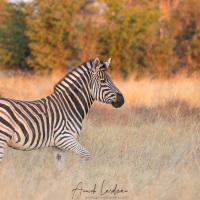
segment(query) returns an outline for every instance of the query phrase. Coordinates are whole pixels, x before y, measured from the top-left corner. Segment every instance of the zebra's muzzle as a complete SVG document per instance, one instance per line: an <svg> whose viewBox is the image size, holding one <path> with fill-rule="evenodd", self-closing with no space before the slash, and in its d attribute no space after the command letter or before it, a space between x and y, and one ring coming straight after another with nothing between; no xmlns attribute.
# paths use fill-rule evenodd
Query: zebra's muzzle
<svg viewBox="0 0 200 200"><path fill-rule="evenodd" d="M124 98L122 94L121 93L117 93L116 96L116 101L115 101L111 103L113 107L117 108L121 107L124 103Z"/></svg>

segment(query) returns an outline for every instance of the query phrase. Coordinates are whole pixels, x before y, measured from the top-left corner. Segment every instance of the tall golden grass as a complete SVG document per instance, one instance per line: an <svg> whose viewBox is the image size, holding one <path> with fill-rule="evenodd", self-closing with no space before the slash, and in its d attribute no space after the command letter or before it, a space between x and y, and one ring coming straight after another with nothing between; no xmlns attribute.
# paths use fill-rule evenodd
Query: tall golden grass
<svg viewBox="0 0 200 200"><path fill-rule="evenodd" d="M66 152L66 162L63 169L57 167L54 161L53 154L53 149L47 148L40 150L25 152L7 148L0 170L0 199L5 200L10 199L21 200L32 199L45 200L49 199L66 200L72 199L72 190L82 181L84 189L92 189L96 183L96 193L82 193L80 196L80 191L75 193L74 199L138 199L142 200L149 199L200 199L200 149L199 145L200 139L200 108L199 104L200 100L200 80L196 79L182 78L177 78L170 80L148 80L148 79L137 81L130 80L126 81L114 81L125 97L125 105L119 109L115 109L108 105L100 103L95 103L84 121L82 133L79 138L80 143L87 147L91 154L91 159L87 162L82 162L79 156ZM58 77L42 77L30 75L20 75L10 76L0 75L0 94L4 97L25 100L33 100L41 98L51 93L54 85L59 79ZM105 180L105 189L114 189L116 184L119 189L129 190L127 193L100 195L100 190L103 180Z"/></svg>

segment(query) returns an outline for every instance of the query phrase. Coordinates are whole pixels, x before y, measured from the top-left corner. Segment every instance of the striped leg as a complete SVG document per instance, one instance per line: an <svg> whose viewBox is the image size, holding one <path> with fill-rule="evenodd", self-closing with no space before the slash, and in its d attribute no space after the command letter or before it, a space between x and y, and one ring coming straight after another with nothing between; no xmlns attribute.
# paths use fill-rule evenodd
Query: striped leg
<svg viewBox="0 0 200 200"><path fill-rule="evenodd" d="M75 138L74 136L68 133L64 133L60 135L56 138L55 142L57 147L61 149L70 151L80 155L83 158L88 160L90 156L88 150L81 145Z"/></svg>
<svg viewBox="0 0 200 200"><path fill-rule="evenodd" d="M5 149L7 146L7 141L4 139L0 138L0 163L1 163L3 158Z"/></svg>

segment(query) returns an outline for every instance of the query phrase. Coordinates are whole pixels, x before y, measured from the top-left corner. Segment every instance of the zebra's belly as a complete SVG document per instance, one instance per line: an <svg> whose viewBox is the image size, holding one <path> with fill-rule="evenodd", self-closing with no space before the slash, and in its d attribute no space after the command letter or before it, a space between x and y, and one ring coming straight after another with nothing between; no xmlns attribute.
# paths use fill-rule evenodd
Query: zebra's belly
<svg viewBox="0 0 200 200"><path fill-rule="evenodd" d="M22 151L28 151L40 149L45 148L43 147L35 147L37 148L29 147L25 148L25 146L21 146L21 147L14 145L10 144L12 145L8 144L8 146L14 149Z"/></svg>
<svg viewBox="0 0 200 200"><path fill-rule="evenodd" d="M21 145L16 143L8 143L8 146L15 149L24 151L28 151L36 149L42 148L44 147L37 147L33 148L35 147L30 147L25 145Z"/></svg>
<svg viewBox="0 0 200 200"><path fill-rule="evenodd" d="M27 144L24 145L22 142L15 143L17 142L10 141L8 144L9 147L20 150L28 150L26 151L35 149L44 148L42 147L38 147L30 146Z"/></svg>
<svg viewBox="0 0 200 200"><path fill-rule="evenodd" d="M33 136L33 134L29 134L25 138L23 134L15 133L12 136L11 140L8 142L8 146L9 146L15 149L22 150L30 150L43 148L47 146L51 146L49 144L49 140L45 140L45 139ZM20 138L19 136L20 134Z"/></svg>

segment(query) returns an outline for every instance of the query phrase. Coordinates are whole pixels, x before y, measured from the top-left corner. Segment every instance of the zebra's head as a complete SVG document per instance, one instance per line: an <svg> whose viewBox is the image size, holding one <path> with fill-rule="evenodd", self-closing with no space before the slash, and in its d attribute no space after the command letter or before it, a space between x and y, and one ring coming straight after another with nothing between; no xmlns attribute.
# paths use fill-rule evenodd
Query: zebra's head
<svg viewBox="0 0 200 200"><path fill-rule="evenodd" d="M122 94L119 89L115 86L111 79L105 72L108 68L110 64L111 58L107 59L109 60L105 62L100 61L97 57L96 59L92 60L91 65L91 71L90 92L94 100L100 101L108 104L112 104L113 107L117 108L121 107L124 103L124 98Z"/></svg>

